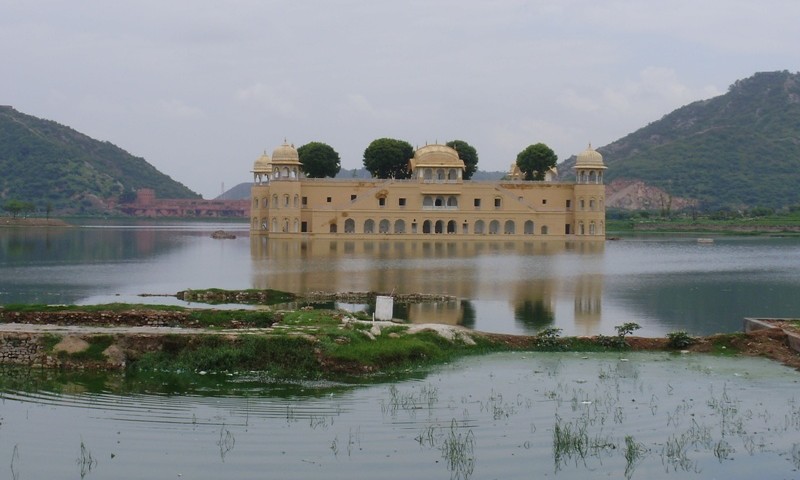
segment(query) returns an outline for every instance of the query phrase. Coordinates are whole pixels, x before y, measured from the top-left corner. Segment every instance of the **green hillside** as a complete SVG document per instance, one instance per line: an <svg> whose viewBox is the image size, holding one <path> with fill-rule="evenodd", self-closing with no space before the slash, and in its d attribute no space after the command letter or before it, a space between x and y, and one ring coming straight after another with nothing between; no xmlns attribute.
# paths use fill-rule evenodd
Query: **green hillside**
<svg viewBox="0 0 800 480"><path fill-rule="evenodd" d="M726 94L708 100L698 101L678 109L658 120L598 150L603 156L608 167L606 184L617 178L639 179L650 185L658 187L675 196L697 199L703 209L768 207L777 208L800 204L800 82L800 74L783 71L756 74L749 78L735 82ZM568 172L571 164L566 163L562 171Z"/></svg>
<svg viewBox="0 0 800 480"><path fill-rule="evenodd" d="M21 113L8 106L0 106L0 201L15 200L30 202L42 210L48 204L56 211L80 213L101 211L105 200L115 198L143 187L155 189L158 198L199 198L199 195L159 171L142 158L134 156L111 143L98 141L53 121L41 119Z"/></svg>

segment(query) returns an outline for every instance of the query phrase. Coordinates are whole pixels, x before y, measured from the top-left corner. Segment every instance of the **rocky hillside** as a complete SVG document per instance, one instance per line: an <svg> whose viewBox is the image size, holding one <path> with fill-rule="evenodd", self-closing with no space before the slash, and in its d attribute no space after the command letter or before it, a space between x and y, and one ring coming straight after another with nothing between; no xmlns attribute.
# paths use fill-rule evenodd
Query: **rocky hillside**
<svg viewBox="0 0 800 480"><path fill-rule="evenodd" d="M747 79L736 81L724 95L689 104L610 144L598 149L609 168L606 177L609 183L616 179L641 182L649 188L656 188L672 197L696 201L699 208L708 210L750 208L759 206L777 208L800 204L800 130L800 74L783 71L758 73ZM559 170L570 174L573 158L559 166ZM649 199L651 205L659 203L659 197Z"/></svg>
<svg viewBox="0 0 800 480"><path fill-rule="evenodd" d="M158 170L142 158L134 156L113 144L96 140L61 124L21 113L9 106L0 106L0 203L13 199L32 203L40 210L48 208L64 213L89 213L104 211L109 200L114 201L142 187L155 189L158 198L199 198L198 194Z"/></svg>

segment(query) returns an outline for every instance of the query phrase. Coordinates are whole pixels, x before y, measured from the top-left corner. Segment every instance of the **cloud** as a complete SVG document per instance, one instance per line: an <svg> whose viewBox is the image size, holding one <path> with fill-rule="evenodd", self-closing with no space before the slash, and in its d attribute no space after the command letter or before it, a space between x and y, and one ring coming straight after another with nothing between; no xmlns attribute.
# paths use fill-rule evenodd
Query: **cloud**
<svg viewBox="0 0 800 480"><path fill-rule="evenodd" d="M176 99L169 99L167 100L162 100L156 103L154 109L161 115L168 118L179 119L199 119L206 118L206 114L201 108L188 105Z"/></svg>
<svg viewBox="0 0 800 480"><path fill-rule="evenodd" d="M278 86L259 82L241 89L236 92L236 98L239 102L260 107L268 112L290 117L297 117L302 116L302 110L298 107L293 98L295 95L293 89L289 86L284 84Z"/></svg>

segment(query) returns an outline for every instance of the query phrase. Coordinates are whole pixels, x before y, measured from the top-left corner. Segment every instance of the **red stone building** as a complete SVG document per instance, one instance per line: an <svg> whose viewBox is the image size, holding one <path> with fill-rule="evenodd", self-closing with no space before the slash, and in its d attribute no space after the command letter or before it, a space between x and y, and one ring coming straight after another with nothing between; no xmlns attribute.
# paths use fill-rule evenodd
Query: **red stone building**
<svg viewBox="0 0 800 480"><path fill-rule="evenodd" d="M130 215L140 217L172 217L195 218L233 217L248 218L250 213L250 200L215 200L193 199L157 199L153 189L144 188L137 190L137 199L132 203L119 205L119 210Z"/></svg>

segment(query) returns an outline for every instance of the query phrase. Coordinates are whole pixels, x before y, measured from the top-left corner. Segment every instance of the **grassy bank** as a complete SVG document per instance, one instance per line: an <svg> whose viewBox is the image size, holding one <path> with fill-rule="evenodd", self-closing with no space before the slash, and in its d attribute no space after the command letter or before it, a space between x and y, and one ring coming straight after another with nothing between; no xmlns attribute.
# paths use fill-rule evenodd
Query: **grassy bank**
<svg viewBox="0 0 800 480"><path fill-rule="evenodd" d="M277 379L326 379L406 372L448 362L463 356L505 351L557 352L618 352L650 350L691 351L722 355L764 355L800 368L800 357L786 346L785 334L779 330L756 334L728 334L696 339L685 332L673 332L664 338L644 338L631 335L640 327L633 322L616 326L617 335L586 337L562 337L558 328L547 328L530 336L481 333L460 327L434 324L423 325L373 322L344 311L303 309L288 311L248 310L197 310L174 307L133 306L120 304L76 307L13 306L0 309L0 322L78 325L88 327L83 331L77 328L68 334L36 331L2 334L2 343L12 345L20 339L36 338L42 355L38 364L60 368L126 369L131 372L222 373L258 371ZM108 326L181 326L178 330L132 330L130 334L107 331Z"/></svg>
<svg viewBox="0 0 800 480"><path fill-rule="evenodd" d="M781 234L800 235L800 210L792 210L780 213L760 212L718 212L708 215L687 215L663 216L652 214L648 212L629 212L611 211L607 212L606 230L611 235L647 232L658 233L673 233L677 232L696 233L739 234Z"/></svg>

